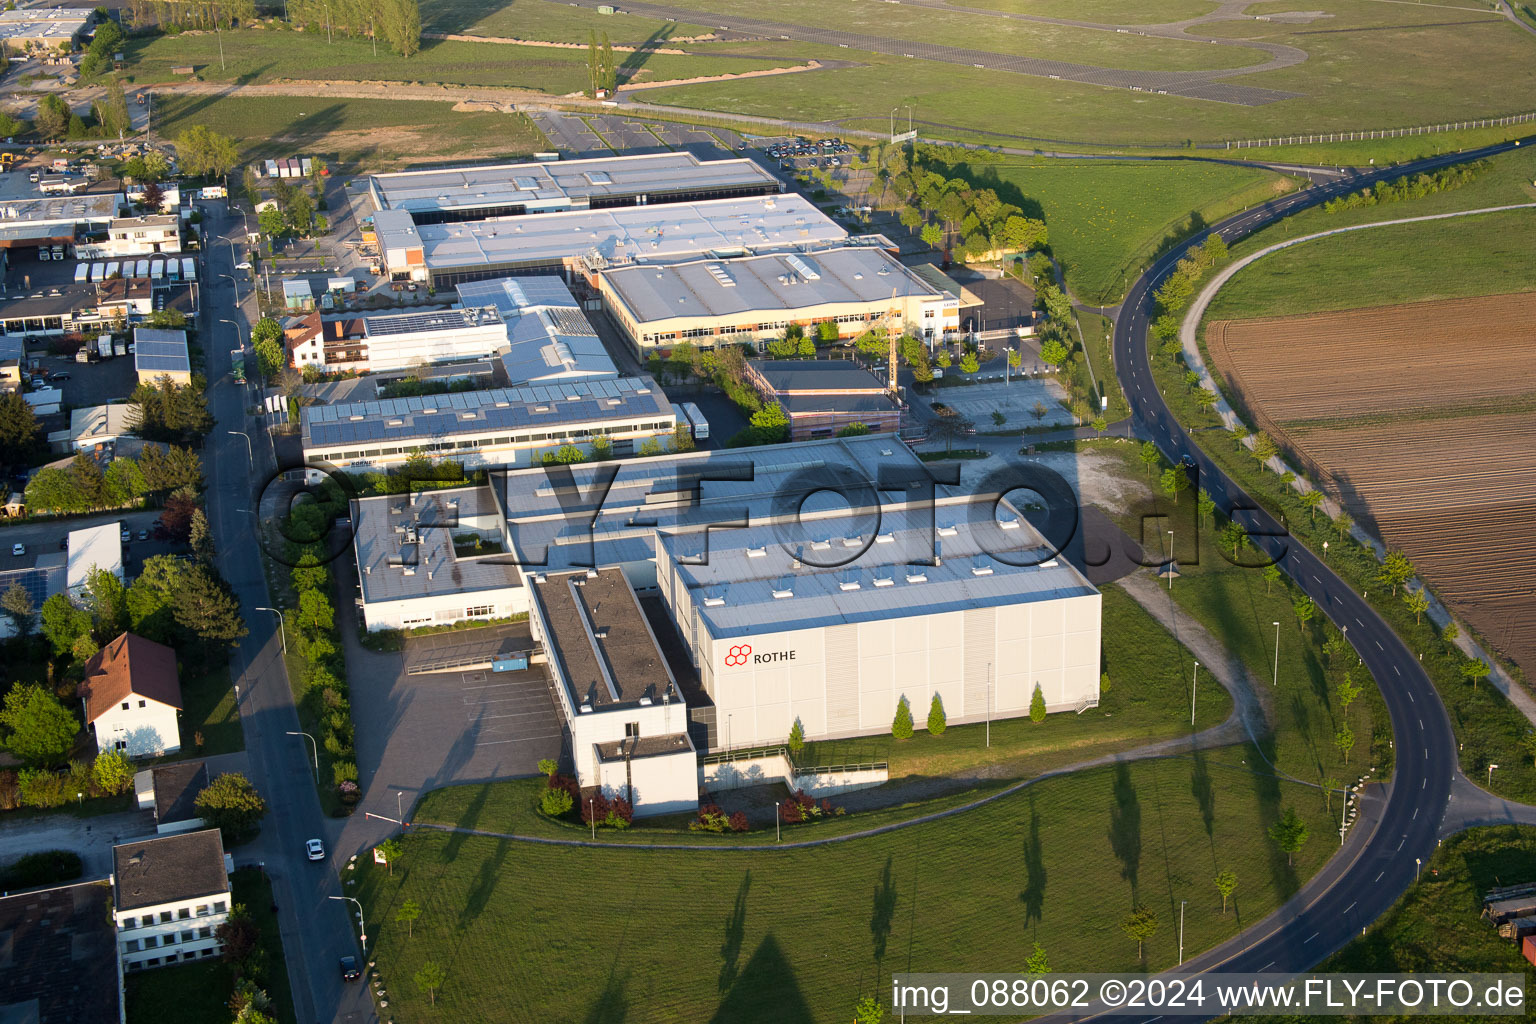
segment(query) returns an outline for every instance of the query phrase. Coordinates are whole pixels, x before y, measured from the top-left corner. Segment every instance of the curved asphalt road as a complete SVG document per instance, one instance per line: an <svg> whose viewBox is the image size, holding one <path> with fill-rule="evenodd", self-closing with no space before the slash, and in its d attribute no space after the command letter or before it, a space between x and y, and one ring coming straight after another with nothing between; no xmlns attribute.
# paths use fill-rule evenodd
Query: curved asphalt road
<svg viewBox="0 0 1536 1024"><path fill-rule="evenodd" d="M1361 825L1369 834L1353 837L1348 846L1276 913L1226 943L1186 962L1180 973L1205 971L1299 973L1310 969L1387 911L1415 878L1417 858L1429 858L1457 771L1456 742L1442 703L1416 657L1373 609L1302 544L1290 542L1280 526L1204 455L1170 413L1152 376L1145 338L1155 290L1182 257L1207 234L1186 241L1159 259L1134 285L1123 304L1114 337L1114 359L1140 435L1153 439L1169 459L1195 458L1202 482L1221 509L1235 515L1248 529L1256 548L1272 559L1341 627L1381 687L1395 735L1395 775ZM1229 218L1212 228L1229 243L1294 213L1370 183L1492 155L1536 142L1536 136L1382 169L1291 194Z"/></svg>

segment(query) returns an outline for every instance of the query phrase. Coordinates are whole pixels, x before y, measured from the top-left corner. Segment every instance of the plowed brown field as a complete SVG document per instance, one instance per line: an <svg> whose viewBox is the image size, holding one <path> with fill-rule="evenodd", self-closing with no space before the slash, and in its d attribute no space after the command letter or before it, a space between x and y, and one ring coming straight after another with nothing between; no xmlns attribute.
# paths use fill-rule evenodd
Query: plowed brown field
<svg viewBox="0 0 1536 1024"><path fill-rule="evenodd" d="M1206 341L1215 371L1257 424L1270 432L1357 520L1371 526L1389 545L1405 550L1437 592L1496 647L1536 680L1536 294L1524 293L1283 318L1216 322L1208 326Z"/></svg>

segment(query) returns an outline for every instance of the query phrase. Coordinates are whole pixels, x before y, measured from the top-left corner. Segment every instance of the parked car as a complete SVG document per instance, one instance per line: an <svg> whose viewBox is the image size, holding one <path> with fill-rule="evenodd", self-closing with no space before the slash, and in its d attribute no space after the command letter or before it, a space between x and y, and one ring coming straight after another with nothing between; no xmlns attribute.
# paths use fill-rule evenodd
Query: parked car
<svg viewBox="0 0 1536 1024"><path fill-rule="evenodd" d="M131 530L125 527L121 531L121 543L130 543L132 536Z"/></svg>
<svg viewBox="0 0 1536 1024"><path fill-rule="evenodd" d="M249 271L252 269L252 265L250 261L247 260L237 263L235 269L240 270Z"/></svg>
<svg viewBox="0 0 1536 1024"><path fill-rule="evenodd" d="M15 557L20 557L25 555L25 546L21 543L15 543L12 547L12 555Z"/></svg>
<svg viewBox="0 0 1536 1024"><path fill-rule="evenodd" d="M308 860L314 862L324 860L325 854L322 841L318 838L312 838L306 842L306 854Z"/></svg>
<svg viewBox="0 0 1536 1024"><path fill-rule="evenodd" d="M351 981L359 979L361 975L360 967L356 958L352 956L341 956L338 961L342 980Z"/></svg>
<svg viewBox="0 0 1536 1024"><path fill-rule="evenodd" d="M138 531L138 541L144 541L149 538L149 533L147 529L142 529Z"/></svg>
<svg viewBox="0 0 1536 1024"><path fill-rule="evenodd" d="M49 375L49 380L55 382L70 380L71 376L69 372L55 372Z"/></svg>

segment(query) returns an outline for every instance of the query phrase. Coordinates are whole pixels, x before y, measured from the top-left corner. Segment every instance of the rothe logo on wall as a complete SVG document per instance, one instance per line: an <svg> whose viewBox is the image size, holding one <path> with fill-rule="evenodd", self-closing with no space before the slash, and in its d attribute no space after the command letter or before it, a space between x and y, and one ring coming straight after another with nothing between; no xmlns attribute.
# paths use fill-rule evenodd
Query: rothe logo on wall
<svg viewBox="0 0 1536 1024"><path fill-rule="evenodd" d="M730 647L724 661L725 667L740 667L750 664L766 664L796 660L796 653L793 649L754 654L752 645L736 645Z"/></svg>

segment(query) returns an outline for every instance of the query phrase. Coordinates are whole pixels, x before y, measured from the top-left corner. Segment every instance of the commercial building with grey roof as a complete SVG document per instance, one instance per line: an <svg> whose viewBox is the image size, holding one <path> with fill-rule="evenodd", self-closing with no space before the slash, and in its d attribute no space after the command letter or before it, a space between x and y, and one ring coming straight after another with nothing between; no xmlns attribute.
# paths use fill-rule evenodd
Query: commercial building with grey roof
<svg viewBox="0 0 1536 1024"><path fill-rule="evenodd" d="M674 408L652 378L642 376L616 379L558 381L551 384L304 407L300 433L306 461L324 462L352 471L401 465L415 453L456 461L468 468L537 465L543 457L569 444L592 455L596 436L606 438L612 456L632 455L646 439L670 436L677 423Z"/></svg>
<svg viewBox="0 0 1536 1024"><path fill-rule="evenodd" d="M866 245L843 245L804 252L785 252L660 265L629 265L607 269L598 280L604 306L639 353L686 340L703 347L748 342L760 344L783 335L790 326L819 331L821 324L833 324L840 337L853 337L873 329L898 329L932 338L958 328L958 306L954 297L915 275L881 247Z"/></svg>
<svg viewBox="0 0 1536 1024"><path fill-rule="evenodd" d="M848 234L800 195L786 194L604 209L576 210L533 217L516 217L460 223L419 225L403 210L383 210L375 214L375 230L381 258L392 279L429 281L438 287L513 274L581 275L592 281L614 266L818 248L843 242Z"/></svg>
<svg viewBox="0 0 1536 1024"><path fill-rule="evenodd" d="M417 226L582 209L598 209L769 194L781 191L779 180L749 158L704 161L688 151L653 154L612 156L554 162L534 162L443 168L372 175L368 186L376 209L409 213Z"/></svg>
<svg viewBox="0 0 1536 1024"><path fill-rule="evenodd" d="M554 574L530 573L530 626L548 655L556 696L569 730L579 785L630 801L638 814L674 813L697 807L698 774L695 750L687 734L687 706L628 577L616 567Z"/></svg>
<svg viewBox="0 0 1536 1024"><path fill-rule="evenodd" d="M520 276L460 283L456 289L463 305L496 307L507 324L507 344L497 355L511 385L616 378L620 373L584 312L562 280L551 276Z"/></svg>

